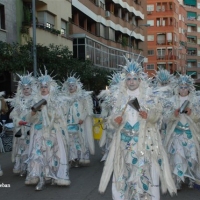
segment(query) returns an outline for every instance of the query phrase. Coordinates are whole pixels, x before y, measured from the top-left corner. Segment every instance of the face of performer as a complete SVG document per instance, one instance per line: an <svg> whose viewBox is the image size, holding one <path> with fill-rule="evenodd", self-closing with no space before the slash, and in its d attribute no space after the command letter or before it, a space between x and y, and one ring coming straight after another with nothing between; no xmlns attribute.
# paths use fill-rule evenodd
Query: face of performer
<svg viewBox="0 0 200 200"><path fill-rule="evenodd" d="M47 85L41 85L40 92L41 90L41 95L43 95L44 96L49 94L49 89Z"/></svg>
<svg viewBox="0 0 200 200"><path fill-rule="evenodd" d="M130 74L128 74L126 78L126 84L129 90L133 91L139 87L140 81L139 77L135 76L133 76Z"/></svg>
<svg viewBox="0 0 200 200"><path fill-rule="evenodd" d="M27 96L31 95L32 89L28 86L24 86L23 89L23 95L26 96Z"/></svg>
<svg viewBox="0 0 200 200"><path fill-rule="evenodd" d="M181 84L179 87L179 92L180 96L182 96L183 97L188 95L189 93L189 89L188 85L184 84Z"/></svg>
<svg viewBox="0 0 200 200"><path fill-rule="evenodd" d="M77 88L76 84L74 83L70 83L69 85L68 83L69 92L72 93L76 92Z"/></svg>

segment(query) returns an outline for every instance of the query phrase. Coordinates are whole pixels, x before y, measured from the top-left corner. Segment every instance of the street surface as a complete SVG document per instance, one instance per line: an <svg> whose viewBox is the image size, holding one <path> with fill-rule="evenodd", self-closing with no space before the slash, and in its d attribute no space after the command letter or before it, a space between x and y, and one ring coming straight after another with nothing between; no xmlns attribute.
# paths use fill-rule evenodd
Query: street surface
<svg viewBox="0 0 200 200"><path fill-rule="evenodd" d="M71 186L67 187L61 187L53 185L47 185L43 191L35 191L35 186L26 186L24 183L25 177L20 177L12 173L13 163L11 163L11 152L3 153L0 154L0 161L4 174L0 179L0 184L10 184L10 188L0 188L0 200L112 200L111 191L111 181L108 186L106 191L103 195L98 193L98 187L103 167L104 164L100 162L101 156L101 151L96 140L96 155L91 157L91 163L90 167L72 168L70 171ZM186 184L176 197L171 197L167 194L161 196L161 200L200 200L200 189L189 189Z"/></svg>

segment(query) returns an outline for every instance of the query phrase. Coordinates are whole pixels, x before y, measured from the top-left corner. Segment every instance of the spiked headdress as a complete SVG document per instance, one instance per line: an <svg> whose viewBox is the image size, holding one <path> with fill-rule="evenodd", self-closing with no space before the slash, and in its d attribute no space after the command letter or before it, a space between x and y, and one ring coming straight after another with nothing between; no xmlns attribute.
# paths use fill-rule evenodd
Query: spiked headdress
<svg viewBox="0 0 200 200"><path fill-rule="evenodd" d="M130 61L125 57L126 63L126 65L124 67L126 74L132 74L130 75L135 76L142 77L142 76L143 68L142 70L141 62L139 63L137 58L137 60L133 59Z"/></svg>
<svg viewBox="0 0 200 200"><path fill-rule="evenodd" d="M173 76L174 75L170 74L168 70L159 68L159 72L158 70L155 76L156 78L156 79L161 85L165 85L169 83Z"/></svg>
<svg viewBox="0 0 200 200"><path fill-rule="evenodd" d="M63 84L62 91L69 93L67 92L69 92L68 87L70 84L75 84L77 86L77 90L78 92L81 91L83 86L81 82L80 83L80 78L75 76L77 75L75 74L70 74L70 77L69 75L67 79Z"/></svg>

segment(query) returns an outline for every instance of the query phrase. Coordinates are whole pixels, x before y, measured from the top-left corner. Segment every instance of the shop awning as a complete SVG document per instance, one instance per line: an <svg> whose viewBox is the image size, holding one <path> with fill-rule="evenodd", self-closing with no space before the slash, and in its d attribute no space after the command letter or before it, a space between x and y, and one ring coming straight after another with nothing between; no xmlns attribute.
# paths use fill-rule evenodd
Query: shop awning
<svg viewBox="0 0 200 200"><path fill-rule="evenodd" d="M187 50L194 51L198 50L196 49L198 48L187 47Z"/></svg>
<svg viewBox="0 0 200 200"><path fill-rule="evenodd" d="M196 75L198 73L195 71L187 71L187 75Z"/></svg>
<svg viewBox="0 0 200 200"><path fill-rule="evenodd" d="M198 25L194 24L188 24L186 25L196 27Z"/></svg>
<svg viewBox="0 0 200 200"><path fill-rule="evenodd" d="M195 0L184 0L184 4L187 5L192 6L196 6L197 5L197 1Z"/></svg>
<svg viewBox="0 0 200 200"><path fill-rule="evenodd" d="M187 62L197 62L197 60L193 59L188 59Z"/></svg>
<svg viewBox="0 0 200 200"><path fill-rule="evenodd" d="M196 36L188 35L187 38L195 38L196 40Z"/></svg>
<svg viewBox="0 0 200 200"><path fill-rule="evenodd" d="M197 14L198 13L194 12L188 11L187 14L187 18L196 18Z"/></svg>

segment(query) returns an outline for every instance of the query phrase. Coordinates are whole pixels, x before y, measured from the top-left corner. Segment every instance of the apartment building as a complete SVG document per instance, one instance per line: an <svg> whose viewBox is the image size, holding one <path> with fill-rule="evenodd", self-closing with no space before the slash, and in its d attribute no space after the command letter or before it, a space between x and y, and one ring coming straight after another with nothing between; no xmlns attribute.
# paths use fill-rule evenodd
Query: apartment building
<svg viewBox="0 0 200 200"><path fill-rule="evenodd" d="M69 50L73 51L72 46L72 40L69 36L70 19L72 18L71 5L71 0L61 0L57 1L43 0L35 0L36 8L35 12L36 14L36 43L42 44L46 46L50 44L61 45L68 46ZM22 44L27 42L31 38L33 34L32 23L32 0L18 0L18 25L21 37Z"/></svg>
<svg viewBox="0 0 200 200"><path fill-rule="evenodd" d="M178 72L181 73L185 73L186 48L186 22L185 24L186 16L186 12L183 6L176 0L147 0L147 24L151 25L147 30L147 39L148 51L147 53L148 63L146 67L146 71L150 76L154 76L155 70L159 70L160 67L166 69L172 73Z"/></svg>
<svg viewBox="0 0 200 200"><path fill-rule="evenodd" d="M17 32L16 10L16 0L0 0L0 41L3 42L10 43L14 43L18 41L17 38L16 32ZM12 78L12 74L10 72L6 71L7 72L1 72L0 75L1 84L0 85L0 91L6 91L8 94L11 90L11 88L14 88L14 84L15 83L11 82Z"/></svg>
<svg viewBox="0 0 200 200"><path fill-rule="evenodd" d="M142 60L146 55L146 49L147 49L145 37L146 33L146 1L140 0L72 0L72 24L71 28L73 41L73 53L75 58L84 59L88 59L92 61L94 65L117 70L120 66L125 64L123 56L126 56L130 58L140 55L139 59Z"/></svg>
<svg viewBox="0 0 200 200"><path fill-rule="evenodd" d="M187 13L186 21L187 27L187 55L186 62L187 60L186 68L186 72L187 74L192 76L195 79L196 83L200 83L200 0L182 0L181 2L185 8Z"/></svg>
<svg viewBox="0 0 200 200"><path fill-rule="evenodd" d="M17 41L16 32L17 27L16 20L16 0L0 0L0 41L6 42L10 43L15 42Z"/></svg>

